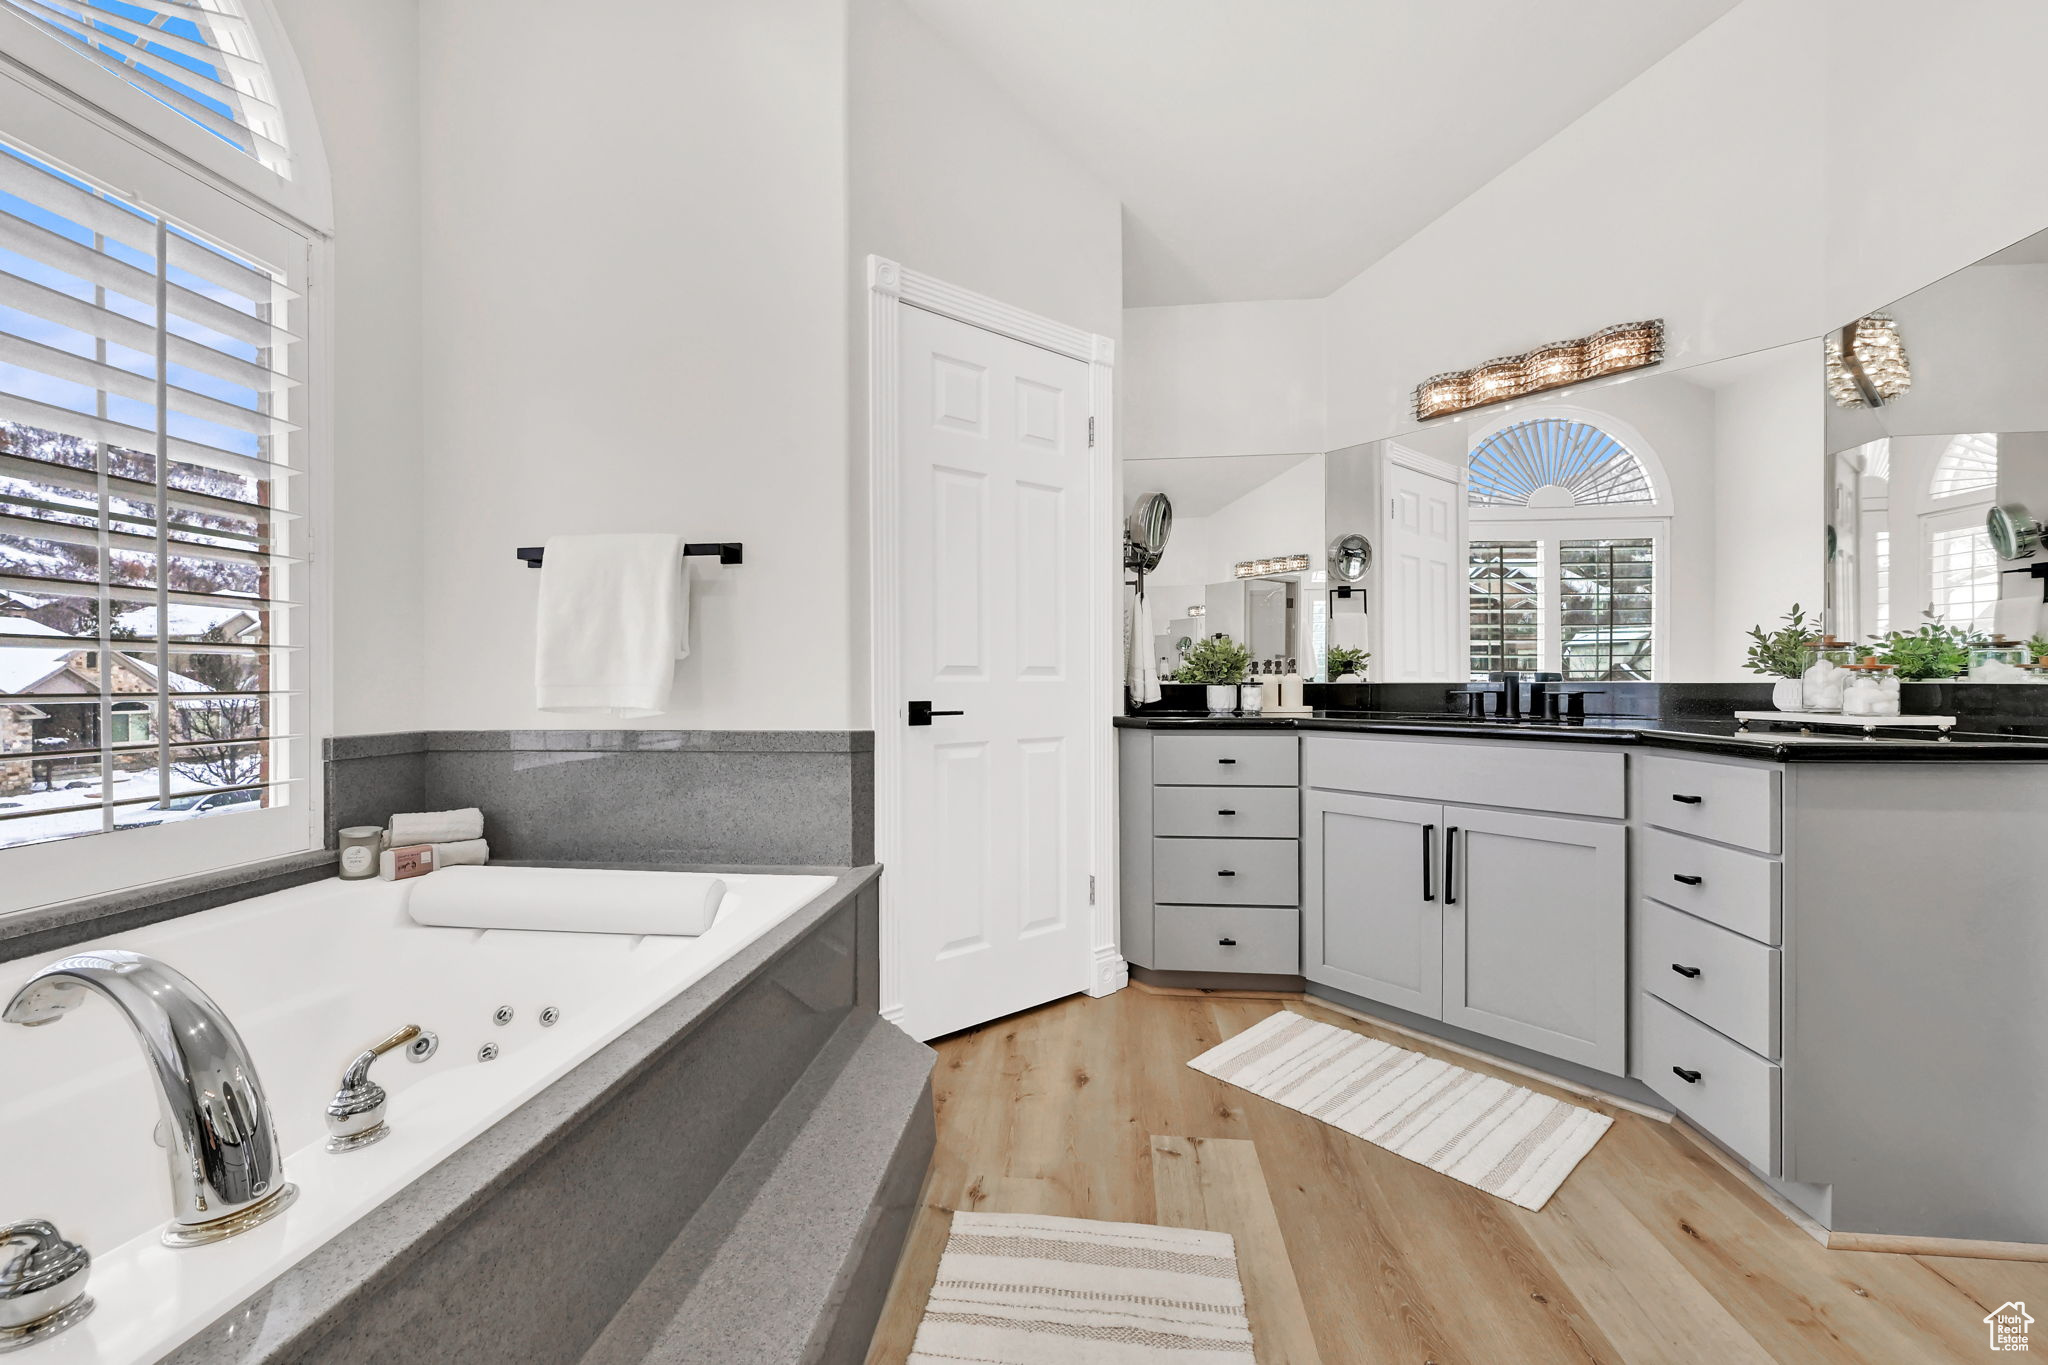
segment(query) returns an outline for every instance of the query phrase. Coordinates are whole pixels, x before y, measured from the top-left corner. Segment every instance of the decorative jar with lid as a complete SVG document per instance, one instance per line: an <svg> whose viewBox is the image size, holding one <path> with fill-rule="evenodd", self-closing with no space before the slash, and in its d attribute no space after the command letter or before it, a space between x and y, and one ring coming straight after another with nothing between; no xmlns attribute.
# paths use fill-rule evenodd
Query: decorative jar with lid
<svg viewBox="0 0 2048 1365"><path fill-rule="evenodd" d="M2028 661L2024 644L1998 636L1972 644L1969 649L1968 680L1974 683L2015 683L2029 680L2022 670Z"/></svg>
<svg viewBox="0 0 2048 1365"><path fill-rule="evenodd" d="M1866 657L1861 663L1847 665L1844 669L1847 679L1842 698L1841 713L1847 716L1887 717L1900 715L1900 680L1893 674L1892 666L1880 663L1873 657Z"/></svg>
<svg viewBox="0 0 2048 1365"><path fill-rule="evenodd" d="M1801 679L1803 711L1834 714L1843 710L1843 693L1848 676L1844 669L1856 659L1853 642L1838 640L1830 634L1808 640L1803 647L1808 661Z"/></svg>

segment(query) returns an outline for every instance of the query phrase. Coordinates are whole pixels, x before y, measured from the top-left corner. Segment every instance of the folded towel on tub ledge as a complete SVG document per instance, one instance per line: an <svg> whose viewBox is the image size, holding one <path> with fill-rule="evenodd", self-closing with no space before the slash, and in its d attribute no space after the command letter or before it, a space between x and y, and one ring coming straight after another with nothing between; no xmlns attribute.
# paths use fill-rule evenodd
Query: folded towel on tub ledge
<svg viewBox="0 0 2048 1365"><path fill-rule="evenodd" d="M481 809L472 807L439 812L395 813L390 817L388 847L400 847L424 843L464 842L481 838L484 834L484 818Z"/></svg>
<svg viewBox="0 0 2048 1365"><path fill-rule="evenodd" d="M711 927L727 889L720 877L696 873L577 868L459 866L438 870L411 883L405 909L415 922L428 926L628 934L701 935Z"/></svg>

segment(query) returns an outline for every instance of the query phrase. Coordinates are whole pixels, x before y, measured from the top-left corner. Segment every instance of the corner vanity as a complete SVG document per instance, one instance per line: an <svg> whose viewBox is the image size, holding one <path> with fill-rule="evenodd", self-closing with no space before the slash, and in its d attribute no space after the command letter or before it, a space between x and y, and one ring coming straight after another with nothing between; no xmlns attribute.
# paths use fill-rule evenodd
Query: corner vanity
<svg viewBox="0 0 2048 1365"><path fill-rule="evenodd" d="M1468 724L1333 716L1231 720L1146 715L1121 721L1124 948L1136 975L1166 984L1290 988L1679 1115L1826 1230L1829 1246L1927 1250L1954 1243L2048 1243L2048 1187L2038 1177L2039 1138L2048 1119L2048 995L2039 988L2048 945L2031 853L2048 819L2048 744L1991 734L1916 741L1738 732L1732 724L1607 718L1582 726Z"/></svg>

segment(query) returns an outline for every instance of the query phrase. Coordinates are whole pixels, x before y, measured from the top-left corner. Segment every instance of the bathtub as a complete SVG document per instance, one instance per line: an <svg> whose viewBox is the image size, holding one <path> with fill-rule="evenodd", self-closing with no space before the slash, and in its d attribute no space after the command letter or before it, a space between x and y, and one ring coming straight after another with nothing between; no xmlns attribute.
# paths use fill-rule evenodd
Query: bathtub
<svg viewBox="0 0 2048 1365"><path fill-rule="evenodd" d="M157 1239L170 1207L163 1152L153 1142L158 1100L135 1036L107 1001L92 1000L53 1027L0 1029L0 1220L45 1217L92 1253L95 1312L83 1324L18 1356L24 1365L131 1365L161 1358L836 883L832 876L733 874L715 926L697 939L419 927L403 913L404 883L325 881L214 909L45 956L0 964L0 986L9 994L37 967L88 947L122 947L162 958L217 999L246 1041L271 1102L296 1203L273 1221L211 1247L170 1250ZM348 1061L369 1044L412 1022L438 1035L438 1051L422 1063L393 1051L371 1073L391 1094L388 1138L344 1156L326 1153L323 1111Z"/></svg>

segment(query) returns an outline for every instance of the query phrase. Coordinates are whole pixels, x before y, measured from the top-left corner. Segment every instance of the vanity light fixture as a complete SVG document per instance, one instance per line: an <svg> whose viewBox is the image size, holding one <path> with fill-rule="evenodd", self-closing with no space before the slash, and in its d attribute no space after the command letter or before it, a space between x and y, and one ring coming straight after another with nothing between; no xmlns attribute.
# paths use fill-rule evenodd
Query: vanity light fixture
<svg viewBox="0 0 2048 1365"><path fill-rule="evenodd" d="M1825 342L1827 385L1831 397L1839 408L1880 407L1906 393L1911 385L1910 364L1895 319L1880 311L1857 319L1829 336Z"/></svg>
<svg viewBox="0 0 2048 1365"><path fill-rule="evenodd" d="M1250 578L1282 573L1306 571L1310 565L1309 555L1297 554L1291 556L1243 561L1234 565L1234 573L1237 578Z"/></svg>
<svg viewBox="0 0 2048 1365"><path fill-rule="evenodd" d="M1413 399L1416 420L1427 420L1591 379L1597 379L1656 364L1663 355L1663 323L1660 318L1616 325L1582 338L1547 343L1522 354L1497 358L1468 370L1435 375L1416 386Z"/></svg>

